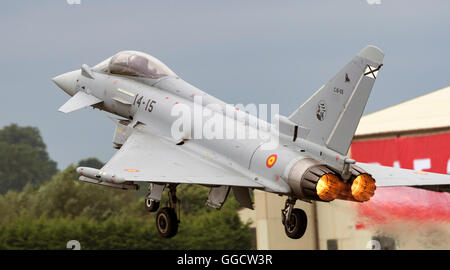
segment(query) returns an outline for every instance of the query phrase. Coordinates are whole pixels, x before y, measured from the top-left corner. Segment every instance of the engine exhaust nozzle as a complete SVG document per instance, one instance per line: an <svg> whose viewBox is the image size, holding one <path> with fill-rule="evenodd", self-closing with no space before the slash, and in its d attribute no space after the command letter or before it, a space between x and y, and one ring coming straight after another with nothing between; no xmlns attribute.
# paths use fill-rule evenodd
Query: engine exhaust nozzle
<svg viewBox="0 0 450 270"><path fill-rule="evenodd" d="M370 200L370 199L374 194L376 188L375 181L369 174L364 173L359 175L354 179L354 180L351 186L351 193L354 199L358 201L363 202Z"/></svg>
<svg viewBox="0 0 450 270"><path fill-rule="evenodd" d="M329 173L322 175L317 183L316 190L317 194L319 198L325 201L331 201L337 198L341 190L344 183L339 179L339 177L332 173Z"/></svg>

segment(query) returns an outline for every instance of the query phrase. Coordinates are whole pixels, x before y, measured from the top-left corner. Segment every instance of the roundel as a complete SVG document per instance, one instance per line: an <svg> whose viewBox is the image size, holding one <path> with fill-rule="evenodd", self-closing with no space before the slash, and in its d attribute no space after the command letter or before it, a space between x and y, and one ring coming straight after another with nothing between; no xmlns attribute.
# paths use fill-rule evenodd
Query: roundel
<svg viewBox="0 0 450 270"><path fill-rule="evenodd" d="M266 161L266 165L269 169L270 168L275 164L277 160L277 155L275 154L273 154L269 156Z"/></svg>

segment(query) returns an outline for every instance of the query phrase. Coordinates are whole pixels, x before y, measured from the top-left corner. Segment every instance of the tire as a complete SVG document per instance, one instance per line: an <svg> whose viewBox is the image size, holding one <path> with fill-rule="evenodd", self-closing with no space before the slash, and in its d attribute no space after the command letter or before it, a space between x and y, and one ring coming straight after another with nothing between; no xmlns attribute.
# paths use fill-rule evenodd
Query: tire
<svg viewBox="0 0 450 270"><path fill-rule="evenodd" d="M149 198L149 195L151 194L148 194L145 199L145 209L149 212L155 212L159 209L160 203L159 201L155 201L155 200Z"/></svg>
<svg viewBox="0 0 450 270"><path fill-rule="evenodd" d="M307 217L306 213L302 210L295 207L292 211L290 220L289 225L286 221L284 225L285 227L285 232L288 237L294 239L299 239L303 236L306 231L307 225Z"/></svg>
<svg viewBox="0 0 450 270"><path fill-rule="evenodd" d="M166 238L170 238L176 235L176 234L178 230L178 219L174 209L167 207L163 207L165 208L160 209L157 214L156 217L156 226L158 231L162 237Z"/></svg>

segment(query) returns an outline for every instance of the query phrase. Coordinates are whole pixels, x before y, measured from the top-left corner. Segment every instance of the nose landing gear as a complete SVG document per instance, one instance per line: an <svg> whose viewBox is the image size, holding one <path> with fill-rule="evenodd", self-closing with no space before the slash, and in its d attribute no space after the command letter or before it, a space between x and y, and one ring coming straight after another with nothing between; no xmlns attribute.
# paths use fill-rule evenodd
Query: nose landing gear
<svg viewBox="0 0 450 270"><path fill-rule="evenodd" d="M286 200L285 207L282 211L281 209L282 215L282 223L285 228L285 232L288 237L294 239L300 239L304 234L306 230L307 226L307 216L305 212L301 209L293 208L297 199L290 197Z"/></svg>
<svg viewBox="0 0 450 270"><path fill-rule="evenodd" d="M149 212L156 212L158 209L160 205L160 202L150 198L150 193L146 196L145 201L145 209Z"/></svg>

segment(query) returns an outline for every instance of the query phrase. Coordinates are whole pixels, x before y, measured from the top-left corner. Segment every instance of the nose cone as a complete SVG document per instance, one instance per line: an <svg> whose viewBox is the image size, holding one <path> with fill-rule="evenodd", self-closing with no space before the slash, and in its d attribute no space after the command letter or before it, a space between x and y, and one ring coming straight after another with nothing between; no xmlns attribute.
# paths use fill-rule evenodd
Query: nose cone
<svg viewBox="0 0 450 270"><path fill-rule="evenodd" d="M77 91L76 90L76 82L78 78L81 73L79 69L74 71L68 72L57 76L52 79L54 83L72 97Z"/></svg>

